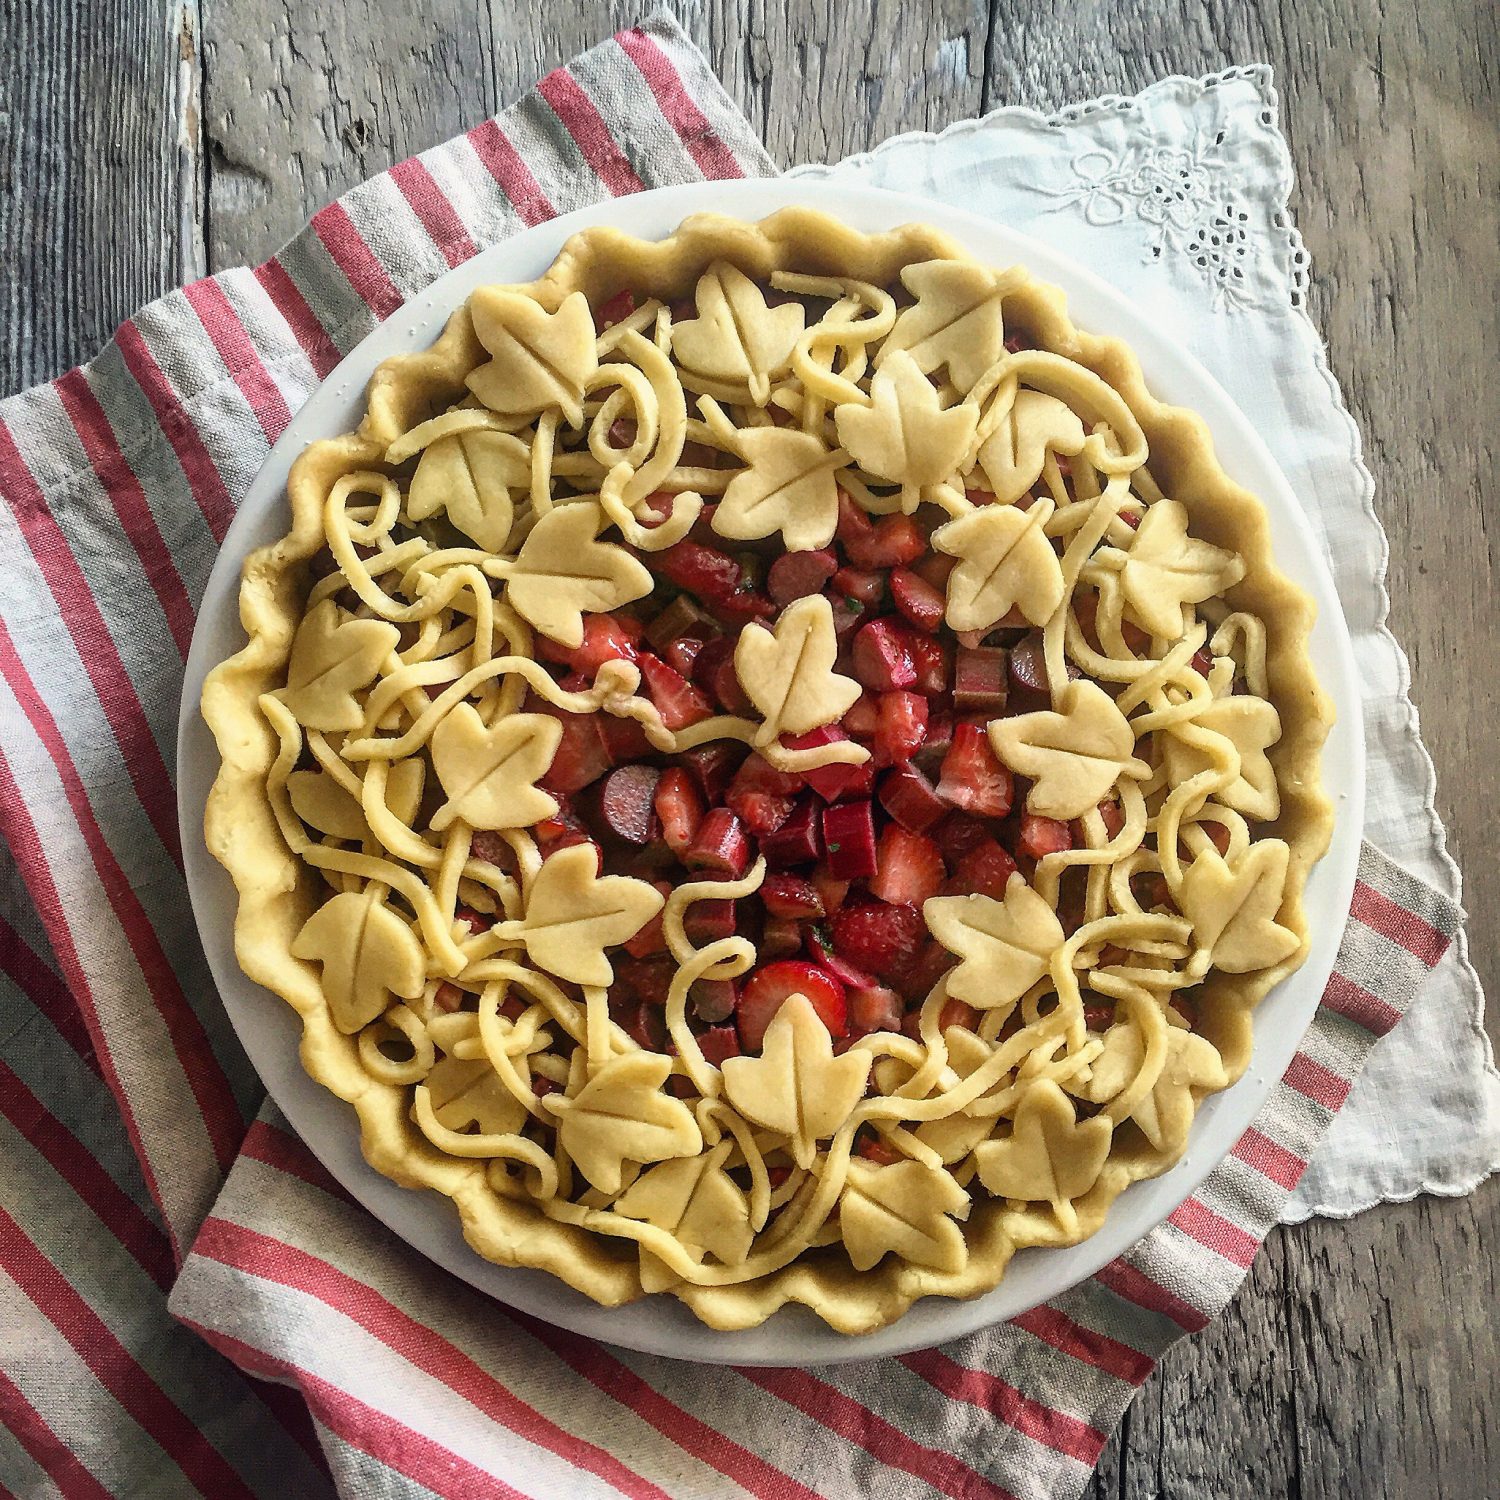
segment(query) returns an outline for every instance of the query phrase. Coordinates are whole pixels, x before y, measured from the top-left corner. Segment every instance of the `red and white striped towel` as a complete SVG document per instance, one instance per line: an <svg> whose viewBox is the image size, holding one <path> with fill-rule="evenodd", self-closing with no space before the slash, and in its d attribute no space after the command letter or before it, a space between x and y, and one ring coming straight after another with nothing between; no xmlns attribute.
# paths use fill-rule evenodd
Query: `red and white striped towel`
<svg viewBox="0 0 1500 1500"><path fill-rule="evenodd" d="M1255 1128L1169 1223L1083 1286L1014 1322L938 1350L833 1369L707 1369L611 1350L505 1310L421 1260L348 1199L266 1104L210 983L185 900L171 776L176 708L196 601L235 505L298 404L379 319L479 246L584 203L670 182L771 172L770 160L695 50L668 21L620 34L547 78L510 112L346 195L266 265L205 279L142 310L91 365L0 404L0 827L11 855L0 882L0 1493L28 1496L557 1496L1075 1496L1115 1423L1167 1344L1207 1323L1231 1296L1372 1044L1394 1024L1459 925L1457 908L1367 847L1353 913L1323 1008Z"/></svg>

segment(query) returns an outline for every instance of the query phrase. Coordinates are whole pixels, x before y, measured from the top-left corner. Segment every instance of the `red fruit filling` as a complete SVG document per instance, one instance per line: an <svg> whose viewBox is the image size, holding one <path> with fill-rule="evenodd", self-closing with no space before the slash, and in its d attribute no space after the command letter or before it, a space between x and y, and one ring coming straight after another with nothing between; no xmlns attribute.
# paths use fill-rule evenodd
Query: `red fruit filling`
<svg viewBox="0 0 1500 1500"><path fill-rule="evenodd" d="M845 986L827 970L805 961L785 960L762 966L749 979L740 990L736 1011L736 1021L741 1045L746 1052L757 1052L761 1049L766 1031L785 1001L793 994L801 994L807 998L833 1037L842 1037L848 1028Z"/></svg>

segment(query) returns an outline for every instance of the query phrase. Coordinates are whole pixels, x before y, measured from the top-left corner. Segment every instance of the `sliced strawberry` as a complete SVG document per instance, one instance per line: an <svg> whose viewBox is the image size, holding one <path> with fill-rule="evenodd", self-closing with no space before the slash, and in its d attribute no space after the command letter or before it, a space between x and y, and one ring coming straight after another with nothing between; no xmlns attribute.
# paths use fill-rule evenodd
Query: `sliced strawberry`
<svg viewBox="0 0 1500 1500"><path fill-rule="evenodd" d="M775 770L761 755L752 753L739 768L725 795L725 805L742 820L749 832L758 836L774 832L785 822L803 785L801 777Z"/></svg>
<svg viewBox="0 0 1500 1500"><path fill-rule="evenodd" d="M994 839L987 838L958 859L954 871L953 884L961 894L976 893L998 900L1003 899L1008 880L1018 870L1015 861L1008 851Z"/></svg>
<svg viewBox="0 0 1500 1500"><path fill-rule="evenodd" d="M600 332L622 321L636 311L636 300L633 292L628 289L622 289L593 311L596 329Z"/></svg>
<svg viewBox="0 0 1500 1500"><path fill-rule="evenodd" d="M914 627L928 634L935 634L942 624L946 605L944 593L915 571L905 567L897 567L890 573L890 584L893 600L897 608Z"/></svg>
<svg viewBox="0 0 1500 1500"><path fill-rule="evenodd" d="M960 723L954 727L952 744L943 762L937 793L953 806L983 817L1001 818L1008 813L1012 804L1013 786L1011 774L995 757L984 731L974 724Z"/></svg>
<svg viewBox="0 0 1500 1500"><path fill-rule="evenodd" d="M904 1159L901 1154L883 1138L877 1135L862 1135L856 1147L856 1154L879 1165L894 1165Z"/></svg>
<svg viewBox="0 0 1500 1500"><path fill-rule="evenodd" d="M873 609L884 599L886 584L886 574L879 572L866 571L845 566L840 568L833 576L830 587L831 592L861 606L867 610Z"/></svg>
<svg viewBox="0 0 1500 1500"><path fill-rule="evenodd" d="M1098 803L1098 809L1104 824L1106 841L1111 840L1116 837L1123 827L1125 819L1123 809L1118 801L1106 800ZM1074 847L1086 847L1088 842L1083 819L1076 819L1069 825ZM1210 831L1223 825L1207 825ZM1227 840L1227 828L1225 834Z"/></svg>
<svg viewBox="0 0 1500 1500"><path fill-rule="evenodd" d="M853 648L854 674L865 687L876 693L912 687L917 681L916 665L906 639L908 628L890 619L882 618L862 626L854 637Z"/></svg>
<svg viewBox="0 0 1500 1500"><path fill-rule="evenodd" d="M946 873L941 853L932 840L891 823L881 833L877 853L877 871L868 883L869 892L879 900L892 904L905 904L920 908L927 899L938 894Z"/></svg>
<svg viewBox="0 0 1500 1500"><path fill-rule="evenodd" d="M767 590L772 600L779 605L785 606L802 597L818 594L838 570L838 558L832 549L785 553L773 561L767 574Z"/></svg>
<svg viewBox="0 0 1500 1500"><path fill-rule="evenodd" d="M744 825L727 807L716 807L708 812L692 845L683 856L683 862L687 868L696 872L736 879L749 867L751 857L750 844Z"/></svg>
<svg viewBox="0 0 1500 1500"><path fill-rule="evenodd" d="M713 710L706 698L679 673L651 653L645 652L639 654L639 664L646 689L668 729L678 730L712 716Z"/></svg>
<svg viewBox="0 0 1500 1500"><path fill-rule="evenodd" d="M861 605L842 596L835 596L830 599L830 604L836 637L842 643L867 620L868 611Z"/></svg>
<svg viewBox="0 0 1500 1500"><path fill-rule="evenodd" d="M832 1036L843 1036L848 1028L845 987L828 972L806 961L784 960L762 967L752 974L741 989L736 1014L741 1043L747 1052L757 1052L761 1049L766 1031L785 1001L793 994L801 994L809 1001Z"/></svg>
<svg viewBox="0 0 1500 1500"><path fill-rule="evenodd" d="M584 673L591 681L605 661L621 659L634 662L638 655L633 641L618 618L602 614L588 614L583 617L583 641L569 654L569 664L577 671Z"/></svg>
<svg viewBox="0 0 1500 1500"><path fill-rule="evenodd" d="M817 892L825 913L832 914L842 906L850 888L851 882L835 875L826 865L820 864L813 869L809 877Z"/></svg>
<svg viewBox="0 0 1500 1500"><path fill-rule="evenodd" d="M1064 851L1073 848L1072 832L1068 823L1028 812L1022 815L1019 846L1021 852L1035 859L1040 859L1050 854Z"/></svg>
<svg viewBox="0 0 1500 1500"><path fill-rule="evenodd" d="M868 761L855 765L835 762L801 773L802 780L825 800L831 802L857 792L866 782L870 773ZM782 743L789 749L797 750L817 748L827 744L845 741L850 737L843 729L833 725L819 727L802 735L784 737Z"/></svg>
<svg viewBox="0 0 1500 1500"><path fill-rule="evenodd" d="M694 1012L699 1019L710 1024L727 1021L734 1014L737 1000L737 987L733 981L700 979L690 987L689 998Z"/></svg>
<svg viewBox="0 0 1500 1500"><path fill-rule="evenodd" d="M802 876L782 873L766 875L759 892L768 915L775 918L821 919L826 913L818 890L810 880Z"/></svg>
<svg viewBox="0 0 1500 1500"><path fill-rule="evenodd" d="M707 643L702 640L691 637L683 637L669 643L661 653L662 659L675 671L685 678L691 680L694 676L696 661ZM685 599L686 595L678 598Z"/></svg>
<svg viewBox="0 0 1500 1500"><path fill-rule="evenodd" d="M928 700L919 694L908 691L882 692L878 701L878 718L874 748L874 758L879 765L899 765L909 762L921 748L926 736L928 716Z"/></svg>
<svg viewBox="0 0 1500 1500"><path fill-rule="evenodd" d="M836 530L836 537L847 549L851 543L869 542L873 539L874 523L869 516L845 490L838 489L838 518Z"/></svg>
<svg viewBox="0 0 1500 1500"><path fill-rule="evenodd" d="M879 784L879 799L886 812L902 826L916 833L925 833L943 818L948 808L924 773L911 764L897 766L886 772Z"/></svg>
<svg viewBox="0 0 1500 1500"><path fill-rule="evenodd" d="M715 1067L720 1067L729 1058L740 1055L740 1035L733 1024L724 1024L711 1027L698 1035L697 1042L705 1060Z"/></svg>
<svg viewBox="0 0 1500 1500"><path fill-rule="evenodd" d="M970 504L977 506L994 504L996 497L993 492L978 488L968 488L965 493ZM1009 347L1009 340L1006 345Z"/></svg>
<svg viewBox="0 0 1500 1500"><path fill-rule="evenodd" d="M940 776L942 763L951 745L955 722L954 717L948 709L938 704L929 709L928 728L924 743L914 761L930 779Z"/></svg>
<svg viewBox="0 0 1500 1500"><path fill-rule="evenodd" d="M822 821L828 867L835 876L852 880L864 878L874 874L877 867L872 803L867 800L837 804L824 809Z"/></svg>
<svg viewBox="0 0 1500 1500"><path fill-rule="evenodd" d="M687 909L684 918L684 929L690 941L697 947L727 937L734 936L737 930L737 913L735 903L730 900L706 900L693 902Z"/></svg>
<svg viewBox="0 0 1500 1500"><path fill-rule="evenodd" d="M802 924L806 951L811 961L830 972L847 987L872 986L878 982L877 977L836 953L826 924Z"/></svg>
<svg viewBox="0 0 1500 1500"><path fill-rule="evenodd" d="M717 549L689 539L653 554L647 554L659 571L680 588L690 591L706 603L719 604L733 596L742 586L742 570L735 560Z"/></svg>
<svg viewBox="0 0 1500 1500"><path fill-rule="evenodd" d="M617 767L605 778L600 791L600 815L610 834L627 843L644 846L658 836L660 829L653 805L660 772L654 767L642 763Z"/></svg>
<svg viewBox="0 0 1500 1500"><path fill-rule="evenodd" d="M662 772L655 789L654 805L664 838L672 852L680 858L695 840L705 814L703 798L689 773L680 767L673 766Z"/></svg>
<svg viewBox="0 0 1500 1500"><path fill-rule="evenodd" d="M737 769L741 753L741 746L721 741L698 746L680 753L678 759L694 778L708 803L712 805L721 801Z"/></svg>
<svg viewBox="0 0 1500 1500"><path fill-rule="evenodd" d="M637 720L602 713L593 716L600 738L610 762L616 766L638 761L654 752L641 724Z"/></svg>
<svg viewBox="0 0 1500 1500"><path fill-rule="evenodd" d="M498 917L479 912L470 907L460 905L455 910L454 919L466 926L470 935L488 930L495 925Z"/></svg>
<svg viewBox="0 0 1500 1500"><path fill-rule="evenodd" d="M834 950L840 957L866 971L882 975L892 975L904 964L908 964L921 947L927 932L921 913L912 906L868 902L843 908L830 919L829 930Z"/></svg>
<svg viewBox="0 0 1500 1500"><path fill-rule="evenodd" d="M910 571L914 573L935 590L945 594L948 578L958 563L958 559L934 550L930 550L910 565Z"/></svg>
<svg viewBox="0 0 1500 1500"><path fill-rule="evenodd" d="M982 647L960 648L956 656L953 683L953 702L956 713L982 715L990 719L1004 713L1007 699L1007 653L1003 647Z"/></svg>
<svg viewBox="0 0 1500 1500"><path fill-rule="evenodd" d="M663 930L662 911L658 912L646 925L624 943L624 950L634 958L644 958L653 954L666 951L667 946ZM671 894L672 886L667 881L652 881L653 885L664 898Z"/></svg>
<svg viewBox="0 0 1500 1500"><path fill-rule="evenodd" d="M863 693L843 715L842 726L849 736L866 743L873 741L879 722L878 701L868 693Z"/></svg>
<svg viewBox="0 0 1500 1500"><path fill-rule="evenodd" d="M902 999L894 989L880 985L850 987L847 993L850 1034L858 1036L880 1031L899 1031L904 1007Z"/></svg>
<svg viewBox="0 0 1500 1500"><path fill-rule="evenodd" d="M947 692L952 676L952 651L950 645L940 637L910 631L904 640L912 659L917 676L912 688L928 697L934 697Z"/></svg>
<svg viewBox="0 0 1500 1500"><path fill-rule="evenodd" d="M942 977L954 964L953 956L936 941L929 939L922 943L914 955L902 962L892 974L892 982L910 1005L919 1007Z"/></svg>
<svg viewBox="0 0 1500 1500"><path fill-rule="evenodd" d="M555 711L555 716L562 725L562 737L550 766L538 783L549 792L569 794L588 786L610 768L610 760L600 735L598 714L578 715Z"/></svg>
<svg viewBox="0 0 1500 1500"><path fill-rule="evenodd" d="M879 518L869 533L844 538L846 556L853 565L861 569L886 570L913 562L928 550L926 540L913 520L906 515L894 514Z"/></svg>
<svg viewBox="0 0 1500 1500"><path fill-rule="evenodd" d="M951 812L943 822L936 827L933 836L950 868L955 868L960 860L990 837L987 825L980 818L959 811Z"/></svg>
<svg viewBox="0 0 1500 1500"><path fill-rule="evenodd" d="M801 951L803 940L802 922L793 919L773 918L768 916L763 925L758 950L760 961L765 962L795 955Z"/></svg>
<svg viewBox="0 0 1500 1500"><path fill-rule="evenodd" d="M740 684L735 666L735 640L723 635L707 642L697 654L693 668L693 681L714 699L725 712L742 716L752 711L753 706Z"/></svg>
<svg viewBox="0 0 1500 1500"><path fill-rule="evenodd" d="M822 852L821 824L817 803L810 793L799 798L781 826L771 833L760 836L760 851L771 869L781 869L817 860Z"/></svg>
<svg viewBox="0 0 1500 1500"><path fill-rule="evenodd" d="M477 830L473 836L470 849L471 857L493 864L508 872L514 872L516 865L514 852L497 831ZM566 798L558 797L559 806L557 816L562 815L566 807Z"/></svg>

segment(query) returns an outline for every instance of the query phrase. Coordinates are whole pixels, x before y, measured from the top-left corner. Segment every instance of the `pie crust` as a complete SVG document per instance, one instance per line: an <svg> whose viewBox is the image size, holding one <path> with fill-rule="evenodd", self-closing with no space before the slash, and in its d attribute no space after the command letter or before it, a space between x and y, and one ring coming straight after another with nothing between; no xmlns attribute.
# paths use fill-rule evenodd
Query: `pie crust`
<svg viewBox="0 0 1500 1500"><path fill-rule="evenodd" d="M380 365L359 431L310 446L289 477L290 533L246 559L239 605L249 644L210 675L201 702L223 758L206 815L206 840L239 889L235 948L244 971L297 1009L306 1071L357 1110L365 1157L388 1177L453 1198L469 1244L492 1262L543 1268L606 1306L669 1290L714 1328L744 1328L797 1301L845 1333L886 1326L922 1295L971 1297L995 1287L1016 1248L1072 1245L1096 1231L1122 1188L1179 1159L1198 1103L1248 1066L1254 1004L1306 957L1302 886L1332 832L1317 761L1333 715L1306 655L1312 603L1274 568L1263 506L1223 474L1199 417L1154 401L1127 346L1074 328L1060 293L1016 268L995 272L920 224L868 236L810 209L786 209L757 224L698 214L660 243L597 227L573 237L536 283L478 291L431 348ZM671 731L629 660L599 663L591 685L565 687L545 663L582 646L588 617L655 607L661 549L687 535L701 490L718 545L812 551L835 544L845 507L924 519L947 579L942 637L1034 627L1053 690L1038 707L989 719L986 750L1025 788L1026 810L1076 840L981 896L946 887L918 909L952 964L898 1032L837 1039L816 994L791 994L741 1055L708 1061L687 1004L693 982L753 976L761 957L742 936L695 945L683 926L694 899L755 898L764 865L713 885L679 875L663 892L583 842L540 850L530 832L559 806L543 787L571 711L637 721L653 755L726 736L784 772L861 767L870 752L836 725L863 698L824 592L738 625L732 654L744 712ZM677 968L665 1010L673 1051L638 1046L607 1008L621 948L657 920ZM728 455L712 469L683 463L683 441ZM476 865L475 828L510 853ZM637 308L596 334L601 308Z"/></svg>

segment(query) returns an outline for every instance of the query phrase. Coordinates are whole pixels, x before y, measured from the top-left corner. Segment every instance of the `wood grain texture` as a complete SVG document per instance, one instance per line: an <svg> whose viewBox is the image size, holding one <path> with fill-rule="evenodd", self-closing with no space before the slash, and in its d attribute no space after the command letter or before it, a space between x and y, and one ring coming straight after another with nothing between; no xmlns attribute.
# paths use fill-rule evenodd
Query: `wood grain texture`
<svg viewBox="0 0 1500 1500"><path fill-rule="evenodd" d="M1430 0L1419 9L1382 0L992 0L670 0L673 9L782 162L837 158L903 129L933 128L1006 102L1046 106L1259 58L1275 65L1300 183L1294 206L1316 264L1311 306L1363 433L1393 551L1391 623L1407 649L1454 851L1466 865L1474 958L1493 995L1500 985L1500 869L1485 856L1500 790L1500 691L1494 671L1500 511L1494 475L1500 402L1492 370L1500 323L1500 54L1496 10L1484 0ZM66 0L0 0L0 389L12 390L86 357L124 314L200 268L259 260L343 188L511 102L544 71L653 8L649 0L588 0L540 5L504 0L354 0L347 6L299 6L288 0L115 0L86 9ZM1170 1351L1109 1448L1088 1493L1097 1500L1301 1497L1305 1500L1500 1496L1498 1274L1486 1248L1500 1239L1500 1193L1492 1186L1463 1201L1424 1200L1275 1233L1224 1319Z"/></svg>

